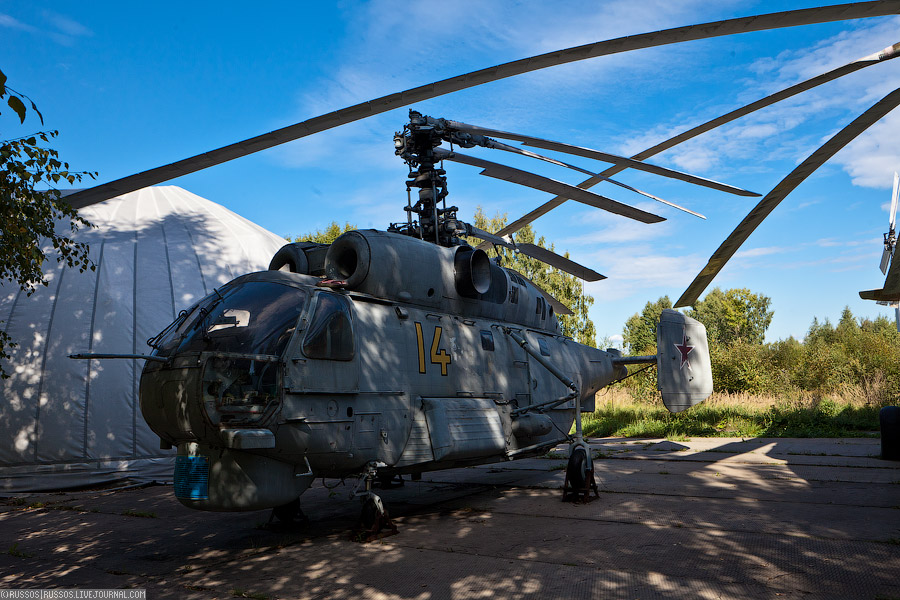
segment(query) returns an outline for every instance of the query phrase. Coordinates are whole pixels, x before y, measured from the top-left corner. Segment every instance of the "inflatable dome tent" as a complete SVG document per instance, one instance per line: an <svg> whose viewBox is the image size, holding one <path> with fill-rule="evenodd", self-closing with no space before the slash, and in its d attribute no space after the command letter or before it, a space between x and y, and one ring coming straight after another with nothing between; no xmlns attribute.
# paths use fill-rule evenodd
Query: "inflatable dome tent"
<svg viewBox="0 0 900 600"><path fill-rule="evenodd" d="M150 352L145 342L174 320L177 313L219 286L244 273L263 270L285 240L221 206L173 185L142 189L83 209L79 212L97 228L82 229L70 237L88 243L96 271L66 269L52 260L45 265L49 285L28 296L12 283L0 286L0 325L18 345L3 366L10 377L0 382L0 493L68 488L128 477L170 480L174 451L160 449L159 438L145 425L139 410L138 387L143 360L72 360L66 356L78 352L138 354Z"/></svg>

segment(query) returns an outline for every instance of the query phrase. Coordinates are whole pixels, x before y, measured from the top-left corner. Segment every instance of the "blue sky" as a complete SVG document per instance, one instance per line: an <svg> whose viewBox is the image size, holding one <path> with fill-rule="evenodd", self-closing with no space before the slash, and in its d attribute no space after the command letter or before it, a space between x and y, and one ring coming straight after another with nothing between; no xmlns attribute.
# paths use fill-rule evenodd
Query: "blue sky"
<svg viewBox="0 0 900 600"><path fill-rule="evenodd" d="M101 182L141 171L372 98L515 59L613 37L764 12L816 6L815 2L625 0L602 2L436 2L240 3L0 2L0 65L11 87L35 99L49 128L60 130L56 148L73 167L99 171ZM898 16L729 36L582 61L462 91L413 106L423 113L623 154L634 153L687 128L787 86L898 42ZM894 317L892 310L859 300L857 291L881 286L883 278L877 268L894 170L900 170L900 109L838 154L780 205L712 284L725 288L744 287L771 296L775 315L767 340L804 335L814 315L835 321L846 304L858 315ZM379 228L404 218L406 167L393 155L392 136L407 119L407 107L297 141L170 182L219 203L283 236L325 227L332 220ZM591 315L601 336L620 335L625 319L664 294L675 300L756 201L626 170L618 179L707 215L706 222L603 183L594 190L668 218L663 224L645 225L570 202L535 222L535 229L575 259L610 277L585 287L596 299ZM657 156L652 162L766 193L827 138L900 83L900 59L872 67L745 118ZM516 218L550 199L547 194L479 176L477 168L449 164L450 200L465 220L478 206ZM574 184L583 177L550 165L518 161L506 153L474 152L485 158L525 168ZM18 127L6 110L0 119L0 134L11 138L40 128L35 118ZM576 158L564 159L598 171L609 165Z"/></svg>

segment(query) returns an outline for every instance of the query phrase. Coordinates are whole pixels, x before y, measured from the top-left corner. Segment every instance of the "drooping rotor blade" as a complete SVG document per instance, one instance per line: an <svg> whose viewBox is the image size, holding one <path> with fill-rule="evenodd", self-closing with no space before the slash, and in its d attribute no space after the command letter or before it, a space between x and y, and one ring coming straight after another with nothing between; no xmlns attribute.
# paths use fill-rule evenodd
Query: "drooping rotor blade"
<svg viewBox="0 0 900 600"><path fill-rule="evenodd" d="M614 164L618 166L640 170L721 191L743 196L760 196L760 194L704 178L629 158L609 153L514 133L490 129L455 121L447 121L453 127L463 131L480 135L492 136L524 142L526 145L580 156Z"/></svg>
<svg viewBox="0 0 900 600"><path fill-rule="evenodd" d="M900 104L900 87L871 107L836 134L799 165L770 191L744 219L715 252L706 266L677 301L674 307L681 307L693 305L712 280L750 235L783 199L810 175L836 153L869 127Z"/></svg>
<svg viewBox="0 0 900 600"><path fill-rule="evenodd" d="M486 137L484 147L502 150L545 161L559 166L563 166L579 172L593 176L597 176L597 174L589 170L526 150L499 142ZM602 179L610 183L644 196L651 199L706 220L706 216L659 197L626 184L610 178L603 177Z"/></svg>
<svg viewBox="0 0 900 600"><path fill-rule="evenodd" d="M900 13L900 0L874 0L870 1L779 12L680 27L597 42L506 63L399 92L320 116L233 144L160 167L129 176L68 196L73 207L79 208L165 181L360 119L478 85L545 68L595 57L688 41L763 30L887 15Z"/></svg>
<svg viewBox="0 0 900 600"><path fill-rule="evenodd" d="M605 279L606 277L584 266L569 259L537 245L526 243L512 243L505 239L470 225L468 225L468 234L493 244L509 248L522 253L579 278L591 282Z"/></svg>
<svg viewBox="0 0 900 600"><path fill-rule="evenodd" d="M491 244L512 248L515 246L505 239L471 225L467 225L467 235L481 239Z"/></svg>
<svg viewBox="0 0 900 600"><path fill-rule="evenodd" d="M900 197L900 175L896 171L894 175L892 197L889 222L889 227L892 232L895 228L896 214L898 206L898 197Z"/></svg>
<svg viewBox="0 0 900 600"><path fill-rule="evenodd" d="M554 194L561 195L573 200L620 215L646 223L664 222L664 218L565 183L535 174L470 156L437 148L434 152L435 157L442 160L448 160L482 168L481 174Z"/></svg>
<svg viewBox="0 0 900 600"><path fill-rule="evenodd" d="M880 51L794 85L699 125L661 142L631 157L636 160L644 160L696 137L704 133L793 96L856 71L900 56L900 42ZM503 235L514 233L565 202L567 198L557 197L509 224L497 233ZM601 182L604 177L612 176L624 170L626 167L613 166L577 185L583 189L588 189Z"/></svg>
<svg viewBox="0 0 900 600"><path fill-rule="evenodd" d="M606 277L588 268L560 255L536 245L528 243L517 243L515 247L520 252L572 275L589 282L598 281L606 278Z"/></svg>
<svg viewBox="0 0 900 600"><path fill-rule="evenodd" d="M514 273L537 289L548 303L558 315L574 315L573 311L571 310L533 281L519 272L513 269L507 267L506 269Z"/></svg>

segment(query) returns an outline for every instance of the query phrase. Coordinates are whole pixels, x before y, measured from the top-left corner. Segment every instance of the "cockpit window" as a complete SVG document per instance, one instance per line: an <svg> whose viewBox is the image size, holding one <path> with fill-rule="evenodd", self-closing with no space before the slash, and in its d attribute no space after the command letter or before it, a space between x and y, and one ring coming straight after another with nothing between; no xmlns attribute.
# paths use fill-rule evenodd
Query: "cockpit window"
<svg viewBox="0 0 900 600"><path fill-rule="evenodd" d="M352 322L349 301L344 297L327 293L321 293L318 297L316 308L310 327L303 342L302 351L308 358L347 361L354 359L354 344L352 328Z"/></svg>
<svg viewBox="0 0 900 600"><path fill-rule="evenodd" d="M280 356L296 326L298 318L304 306L306 295L301 289L270 282L251 281L225 287L205 298L193 308L169 334L164 335L158 346L157 355L166 356L174 352L199 351L212 351Z"/></svg>

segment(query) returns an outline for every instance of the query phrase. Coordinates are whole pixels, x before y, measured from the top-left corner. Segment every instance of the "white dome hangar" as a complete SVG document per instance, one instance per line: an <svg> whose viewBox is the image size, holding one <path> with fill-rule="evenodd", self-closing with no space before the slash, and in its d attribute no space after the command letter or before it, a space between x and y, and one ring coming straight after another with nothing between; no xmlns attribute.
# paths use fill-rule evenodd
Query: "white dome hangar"
<svg viewBox="0 0 900 600"><path fill-rule="evenodd" d="M0 492L71 487L126 477L170 479L173 451L160 450L158 437L149 430L139 413L138 386L143 360L71 360L67 355L78 352L140 354L150 351L145 342L174 320L178 312L221 285L242 274L266 269L270 260L286 240L215 203L173 185L146 188L83 209L79 212L97 228L80 230L70 237L88 243L97 270L80 273L51 261L45 264L49 286L40 288L30 297L9 282L0 286L0 326L19 344L3 364L10 378L0 381L0 438Z"/></svg>

